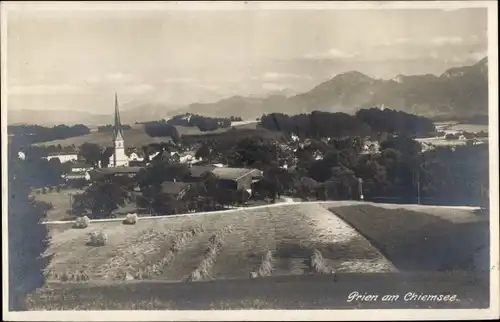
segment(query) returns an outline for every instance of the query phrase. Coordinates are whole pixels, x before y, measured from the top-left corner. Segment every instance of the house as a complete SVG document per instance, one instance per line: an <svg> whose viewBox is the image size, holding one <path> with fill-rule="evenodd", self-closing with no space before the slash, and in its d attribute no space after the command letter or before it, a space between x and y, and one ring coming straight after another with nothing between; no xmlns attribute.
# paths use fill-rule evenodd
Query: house
<svg viewBox="0 0 500 322"><path fill-rule="evenodd" d="M61 177L67 181L70 180L74 180L85 179L86 181L90 181L91 179L91 177L88 171L84 171L86 172L81 172L75 173L77 172L72 172L65 174L61 175Z"/></svg>
<svg viewBox="0 0 500 322"><path fill-rule="evenodd" d="M49 161L52 159L59 159L60 162L63 163L74 161L78 160L78 154L77 152L69 151L67 152L62 151L58 152L53 152L49 153L47 157L43 158Z"/></svg>
<svg viewBox="0 0 500 322"><path fill-rule="evenodd" d="M93 170L89 172L90 178L92 180L98 180L102 178L113 176L127 176L131 178L136 176L135 175L144 167L132 167L128 166L130 167L115 167L101 168L93 169Z"/></svg>
<svg viewBox="0 0 500 322"><path fill-rule="evenodd" d="M145 157L144 151L136 149L133 148L128 150L127 156L130 164L131 161L144 161Z"/></svg>
<svg viewBox="0 0 500 322"><path fill-rule="evenodd" d="M92 166L80 161L72 161L70 165L71 173L84 173L92 170L93 168Z"/></svg>
<svg viewBox="0 0 500 322"><path fill-rule="evenodd" d="M188 164L194 164L198 162L202 161L202 158L196 158L196 152L192 151L187 151L189 152L185 152L179 155L179 163Z"/></svg>
<svg viewBox="0 0 500 322"><path fill-rule="evenodd" d="M164 181L161 185L161 194L169 195L172 196L178 200L182 199L190 188L191 184L183 182Z"/></svg>
<svg viewBox="0 0 500 322"><path fill-rule="evenodd" d="M211 172L216 176L219 181L219 183L230 189L243 190L251 192L252 188L252 184L258 181L263 178L263 172L257 169L237 168L221 168L215 167Z"/></svg>
<svg viewBox="0 0 500 322"><path fill-rule="evenodd" d="M190 175L190 180L195 182L200 181L201 181L204 176L208 173L212 173L212 171L217 167L210 165L207 165L203 166L193 166L189 167Z"/></svg>
<svg viewBox="0 0 500 322"><path fill-rule="evenodd" d="M317 150L313 152L313 159L316 160L322 160L323 158L323 153L321 151Z"/></svg>

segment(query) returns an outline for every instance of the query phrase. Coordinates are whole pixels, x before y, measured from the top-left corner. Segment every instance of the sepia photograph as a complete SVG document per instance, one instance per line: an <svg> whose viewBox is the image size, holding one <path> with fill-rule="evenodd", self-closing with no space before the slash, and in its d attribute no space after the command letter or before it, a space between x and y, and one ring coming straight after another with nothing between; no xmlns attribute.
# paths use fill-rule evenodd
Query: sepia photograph
<svg viewBox="0 0 500 322"><path fill-rule="evenodd" d="M8 320L117 320L350 320L456 318L498 319L498 15L496 1L319 1L140 2L136 1L29 2L2 1L1 32L3 284L4 314Z"/></svg>

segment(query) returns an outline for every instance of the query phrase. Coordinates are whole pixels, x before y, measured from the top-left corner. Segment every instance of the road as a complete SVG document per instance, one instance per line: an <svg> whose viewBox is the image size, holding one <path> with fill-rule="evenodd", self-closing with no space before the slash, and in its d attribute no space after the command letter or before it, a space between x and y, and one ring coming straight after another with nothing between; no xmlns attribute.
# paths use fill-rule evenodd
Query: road
<svg viewBox="0 0 500 322"><path fill-rule="evenodd" d="M411 204L403 205L405 204L391 204L375 203L371 202L350 200L334 201L293 201L293 198L282 196L285 202L249 207L239 207L228 210L205 212L201 212L181 214L172 215L150 216L141 216L139 220L166 218L184 217L214 214L233 214L239 211L246 211L254 209L265 208L280 207L292 205L315 204L323 205L329 207L349 206L356 205L366 205L381 206L389 208L404 208L417 210L420 209L454 209L471 210L471 211L480 209L479 207L459 206L435 206ZM123 218L110 218L106 219L94 219L90 222L119 222L123 221ZM74 221L46 221L41 224L49 224L53 225L62 224L74 223Z"/></svg>

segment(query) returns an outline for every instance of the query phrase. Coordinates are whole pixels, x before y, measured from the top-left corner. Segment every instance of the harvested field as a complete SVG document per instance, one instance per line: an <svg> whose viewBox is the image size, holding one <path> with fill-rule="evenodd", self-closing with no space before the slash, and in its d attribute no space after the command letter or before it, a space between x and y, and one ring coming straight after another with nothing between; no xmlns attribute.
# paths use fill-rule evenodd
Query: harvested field
<svg viewBox="0 0 500 322"><path fill-rule="evenodd" d="M286 275L323 274L312 267L310 258L315 250L321 252L324 264L335 272L395 272L394 266L377 251L371 244L348 225L321 206L313 203L300 205L286 205L203 215L199 216L151 219L141 219L134 225L125 225L120 222L93 222L85 229L62 228L58 225L48 226L56 228L51 235L51 242L46 254L52 258L46 272L48 280L59 280L59 275L85 272L90 281L136 279L156 279L176 282L243 278L248 279L252 271L260 272L258 276L281 276ZM90 247L86 244L89 232L100 231L107 235L107 244L99 247Z"/></svg>
<svg viewBox="0 0 500 322"><path fill-rule="evenodd" d="M473 215L471 210L453 209L444 209L440 207L404 207L393 205L372 206L367 204L354 206L329 208L333 213L347 222L370 241L378 249L400 270L407 271L451 271L460 270L489 272L489 223L487 217L480 217Z"/></svg>
<svg viewBox="0 0 500 322"><path fill-rule="evenodd" d="M488 272L469 265L471 259L478 263L474 250L488 238L488 221L474 216L471 209L415 206L379 205L347 201L334 202L290 204L169 218L140 219L135 225L125 225L120 222L92 222L86 229L71 229L71 224L50 225L52 240L46 253L51 259L45 273L48 284L29 296L26 305L30 310L164 309L326 309L383 308L487 308L489 301ZM352 291L370 294L397 294L402 297L408 292L432 294L457 294L459 302L432 302L414 301L378 302L345 301ZM88 233L100 230L108 236L106 246L87 247Z"/></svg>

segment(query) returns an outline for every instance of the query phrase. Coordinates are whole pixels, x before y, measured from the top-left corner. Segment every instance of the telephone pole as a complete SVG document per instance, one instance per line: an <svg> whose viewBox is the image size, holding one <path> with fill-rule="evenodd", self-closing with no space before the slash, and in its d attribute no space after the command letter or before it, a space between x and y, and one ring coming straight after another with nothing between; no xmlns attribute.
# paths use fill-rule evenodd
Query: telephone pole
<svg viewBox="0 0 500 322"><path fill-rule="evenodd" d="M362 186L363 180L362 178L358 178L358 187L360 196L360 200L364 200L363 191Z"/></svg>
<svg viewBox="0 0 500 322"><path fill-rule="evenodd" d="M417 204L419 205L421 204L420 187L420 170L421 169L417 170L417 179L416 177L417 185Z"/></svg>

